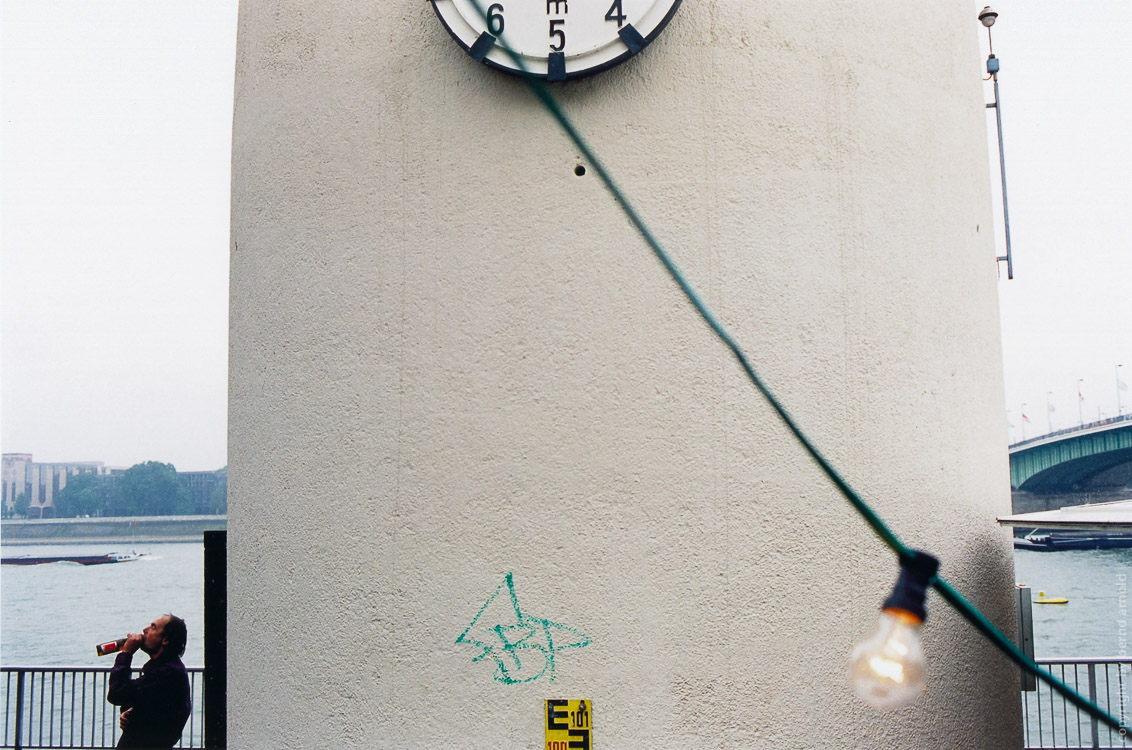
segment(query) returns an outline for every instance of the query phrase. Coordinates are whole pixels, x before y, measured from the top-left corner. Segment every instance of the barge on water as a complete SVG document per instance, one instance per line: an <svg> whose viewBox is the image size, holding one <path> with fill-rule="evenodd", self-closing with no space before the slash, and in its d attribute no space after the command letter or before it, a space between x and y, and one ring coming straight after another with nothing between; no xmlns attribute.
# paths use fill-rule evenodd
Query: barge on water
<svg viewBox="0 0 1132 750"><path fill-rule="evenodd" d="M110 553L102 555L75 555L53 556L31 556L27 555L12 557L5 557L0 560L0 564L7 565L34 565L64 562L76 563L82 565L93 565L126 562L138 559L143 554L132 553Z"/></svg>
<svg viewBox="0 0 1132 750"><path fill-rule="evenodd" d="M1034 529L1029 534L1014 539L1014 548L1035 551L1120 549L1132 547L1132 499L1119 501L1071 506L1063 506L1059 510L1043 511L998 517L999 525Z"/></svg>
<svg viewBox="0 0 1132 750"><path fill-rule="evenodd" d="M1040 533L1041 529L1036 529L1023 537L1015 537L1013 543L1016 550L1047 551L1074 550L1123 549L1132 548L1132 536L1124 535L1091 535L1069 532L1054 532Z"/></svg>

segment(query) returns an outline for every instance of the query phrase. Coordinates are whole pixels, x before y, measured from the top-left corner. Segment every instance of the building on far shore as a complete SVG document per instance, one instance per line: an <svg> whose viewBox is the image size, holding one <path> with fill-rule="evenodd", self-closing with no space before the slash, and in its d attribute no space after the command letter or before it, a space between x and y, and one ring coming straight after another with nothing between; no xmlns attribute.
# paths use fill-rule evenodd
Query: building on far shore
<svg viewBox="0 0 1132 750"><path fill-rule="evenodd" d="M105 476L117 470L105 466L102 461L34 463L32 454L16 453L4 453L2 459L3 503L5 508L12 509L19 495L27 493L28 501L28 518L45 518L54 517L54 496L66 486L68 477L83 473Z"/></svg>
<svg viewBox="0 0 1132 750"><path fill-rule="evenodd" d="M199 514L220 514L226 512L227 486L227 467L214 471L178 472L178 477L188 490L194 507Z"/></svg>
<svg viewBox="0 0 1132 750"><path fill-rule="evenodd" d="M66 486L68 478L81 473L95 474L98 478L104 500L108 500L114 493L118 481L127 469L106 466L98 461L39 463L33 461L33 455L26 453L3 453L2 458L2 507L11 512L20 494L26 494L28 499L27 517L34 519L55 517L55 496ZM215 471L178 472L178 477L189 491L195 510L202 514L223 513L226 506L227 482L226 467Z"/></svg>
<svg viewBox="0 0 1132 750"><path fill-rule="evenodd" d="M3 453L0 468L0 478L2 478L2 507L6 509L13 507L16 499L20 493L27 492L30 498L30 486L27 481L28 467L32 462L32 454L14 453Z"/></svg>

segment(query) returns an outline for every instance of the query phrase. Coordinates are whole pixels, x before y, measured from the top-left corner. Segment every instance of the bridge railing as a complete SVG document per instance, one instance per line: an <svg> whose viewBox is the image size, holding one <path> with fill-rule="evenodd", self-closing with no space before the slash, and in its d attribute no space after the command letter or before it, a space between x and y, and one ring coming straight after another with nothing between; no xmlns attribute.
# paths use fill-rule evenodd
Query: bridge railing
<svg viewBox="0 0 1132 750"><path fill-rule="evenodd" d="M1052 431L1010 444L1008 448L1012 450L1053 437L1075 433L1097 427L1132 421L1132 413L1106 418L1092 422Z"/></svg>
<svg viewBox="0 0 1132 750"><path fill-rule="evenodd" d="M1044 682L1038 681L1036 691L1022 692L1024 728L1024 747L1028 750L1040 748L1097 748L1103 750L1118 748L1132 748L1132 736L1124 735L1103 725L1053 692ZM1098 705L1127 727L1132 718L1132 658L1037 659L1038 664Z"/></svg>
<svg viewBox="0 0 1132 750"><path fill-rule="evenodd" d="M110 667L0 667L3 710L3 743L0 747L21 750L37 750L43 748L114 748L121 734L118 725L118 709L106 702ZM200 698L203 681L203 667L188 667L193 709L177 748L204 748L203 702Z"/></svg>

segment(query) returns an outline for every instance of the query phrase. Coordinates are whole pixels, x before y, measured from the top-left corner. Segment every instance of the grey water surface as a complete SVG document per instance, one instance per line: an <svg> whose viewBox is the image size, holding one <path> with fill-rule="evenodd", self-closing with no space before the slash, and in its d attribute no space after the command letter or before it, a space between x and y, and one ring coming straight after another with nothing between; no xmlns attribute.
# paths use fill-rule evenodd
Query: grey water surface
<svg viewBox="0 0 1132 750"><path fill-rule="evenodd" d="M149 553L143 558L132 562L87 566L66 562L29 566L0 565L0 664L6 666L113 666L113 656L99 657L95 655L95 644L125 636L127 632L139 632L159 614L170 612L185 619L190 634L184 659L186 666L203 666L203 543L130 544L122 542L106 544L24 545L2 547L3 557L99 554L134 551ZM144 662L135 658L135 666Z"/></svg>

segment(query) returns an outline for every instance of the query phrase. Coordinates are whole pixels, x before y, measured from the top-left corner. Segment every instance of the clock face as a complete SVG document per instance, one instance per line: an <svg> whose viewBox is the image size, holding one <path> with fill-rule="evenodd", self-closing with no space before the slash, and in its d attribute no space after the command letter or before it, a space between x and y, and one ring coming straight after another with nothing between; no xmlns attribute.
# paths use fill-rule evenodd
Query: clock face
<svg viewBox="0 0 1132 750"><path fill-rule="evenodd" d="M454 38L478 61L509 72L519 73L522 69L501 45L505 44L518 54L528 72L552 81L588 75L618 64L642 49L662 31L682 0L478 0L484 12L478 11L472 0L432 0L436 12Z"/></svg>

